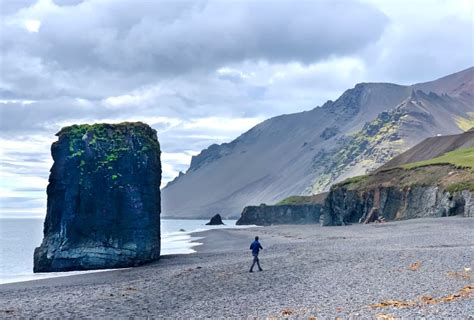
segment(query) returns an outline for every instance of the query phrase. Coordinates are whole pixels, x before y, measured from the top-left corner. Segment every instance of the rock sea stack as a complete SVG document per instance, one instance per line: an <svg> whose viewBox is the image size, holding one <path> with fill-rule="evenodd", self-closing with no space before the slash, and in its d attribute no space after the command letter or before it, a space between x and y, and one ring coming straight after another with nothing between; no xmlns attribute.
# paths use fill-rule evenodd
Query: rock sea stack
<svg viewBox="0 0 474 320"><path fill-rule="evenodd" d="M46 272L128 267L139 265L160 258L160 189L161 175L160 148L156 131L144 123L136 123L75 125L63 128L57 135L59 140L52 144L51 151L54 163L51 169L47 191L47 213L44 225L44 238L41 246L34 250L34 272Z"/></svg>
<svg viewBox="0 0 474 320"><path fill-rule="evenodd" d="M224 225L224 224L220 215L221 214L217 214L213 216L208 223L205 224L207 225Z"/></svg>

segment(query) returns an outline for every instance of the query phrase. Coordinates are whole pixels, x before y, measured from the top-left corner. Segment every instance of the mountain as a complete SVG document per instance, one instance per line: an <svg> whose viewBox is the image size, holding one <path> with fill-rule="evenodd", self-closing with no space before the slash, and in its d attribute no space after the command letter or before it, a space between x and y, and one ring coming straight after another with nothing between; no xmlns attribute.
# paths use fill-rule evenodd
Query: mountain
<svg viewBox="0 0 474 320"><path fill-rule="evenodd" d="M330 192L309 196L291 196L274 205L246 206L243 211L236 225L312 224L321 222L325 225L337 225L358 222L371 222L383 220L404 219L420 217L435 217L455 215L473 216L474 209L474 130L460 134L427 138L422 142L396 157L369 175L353 177L332 186Z"/></svg>
<svg viewBox="0 0 474 320"><path fill-rule="evenodd" d="M193 158L189 169L162 190L162 204L163 216L188 218L207 217L219 212L223 217L238 217L243 207L263 203L273 204L291 195L306 195L327 191L332 184L352 176L363 174L374 170L392 158L430 136L453 134L467 130L474 121L473 67L434 81L408 86L385 83L361 83L346 91L335 101L328 101L322 106L309 111L279 116L264 121L229 143L212 145Z"/></svg>

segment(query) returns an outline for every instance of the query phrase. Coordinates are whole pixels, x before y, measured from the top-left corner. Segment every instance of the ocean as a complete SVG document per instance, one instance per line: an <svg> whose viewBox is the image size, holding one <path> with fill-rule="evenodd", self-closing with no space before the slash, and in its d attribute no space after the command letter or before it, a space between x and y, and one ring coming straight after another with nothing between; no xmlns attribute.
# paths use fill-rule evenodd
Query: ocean
<svg viewBox="0 0 474 320"><path fill-rule="evenodd" d="M98 271L81 271L46 273L33 273L33 254L35 247L39 246L42 240L43 234L43 218L0 218L0 284L7 283L78 274ZM225 226L206 226L207 220L195 220L161 219L161 255L178 254L187 254L195 252L194 247L200 245L199 240L203 238L189 235L194 232L212 229L227 228L239 228L235 224L236 220L224 220Z"/></svg>

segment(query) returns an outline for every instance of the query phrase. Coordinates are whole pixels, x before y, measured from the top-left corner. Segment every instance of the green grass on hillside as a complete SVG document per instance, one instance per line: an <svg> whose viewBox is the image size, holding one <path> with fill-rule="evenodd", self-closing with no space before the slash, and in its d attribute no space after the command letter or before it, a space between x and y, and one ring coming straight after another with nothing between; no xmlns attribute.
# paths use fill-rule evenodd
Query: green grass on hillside
<svg viewBox="0 0 474 320"><path fill-rule="evenodd" d="M439 157L427 160L403 165L402 167L406 169L411 169L429 165L442 164L451 164L456 166L456 167L469 169L474 171L474 148L463 148L450 152L446 153Z"/></svg>
<svg viewBox="0 0 474 320"><path fill-rule="evenodd" d="M460 117L456 117L455 120L459 128L464 131L468 131L470 129L474 127L474 112L468 112L467 116L466 118Z"/></svg>
<svg viewBox="0 0 474 320"><path fill-rule="evenodd" d="M452 193L464 190L469 190L474 192L474 148L464 148L443 154L442 156L424 161L416 162L403 165L397 168L393 168L367 175L353 177L345 180L332 187L343 187L351 190L373 188L382 185L398 185L402 187L413 185L430 185L434 184L438 185L441 183L446 190ZM456 174L450 176L453 170L448 166L454 166L459 169Z"/></svg>
<svg viewBox="0 0 474 320"><path fill-rule="evenodd" d="M369 175L359 175L361 176L356 176L349 178L348 178L337 184L337 186L355 187L356 187L359 185L364 183L369 177Z"/></svg>
<svg viewBox="0 0 474 320"><path fill-rule="evenodd" d="M454 193L459 191L468 190L472 192L474 192L474 181L464 181L462 182L454 183L447 186L446 190L451 193Z"/></svg>
<svg viewBox="0 0 474 320"><path fill-rule="evenodd" d="M278 202L276 205L296 205L301 204L306 202L306 198L308 197L302 196L290 196Z"/></svg>
<svg viewBox="0 0 474 320"><path fill-rule="evenodd" d="M308 205L321 204L324 200L326 196L326 194L322 193L323 194L319 194L304 196L290 196L282 200L275 205Z"/></svg>

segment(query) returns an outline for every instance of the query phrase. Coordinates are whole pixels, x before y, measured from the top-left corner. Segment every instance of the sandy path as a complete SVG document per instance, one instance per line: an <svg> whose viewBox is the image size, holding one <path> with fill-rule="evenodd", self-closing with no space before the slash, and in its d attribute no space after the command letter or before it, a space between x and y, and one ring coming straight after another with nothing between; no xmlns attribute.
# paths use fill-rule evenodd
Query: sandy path
<svg viewBox="0 0 474 320"><path fill-rule="evenodd" d="M196 254L164 257L158 262L137 268L21 283L0 285L0 317L49 317L120 318L132 316L166 318L259 318L291 316L295 318L369 316L383 315L467 318L474 315L474 292L463 292L449 301L449 296L474 283L473 274L464 272L464 268L473 267L474 218L454 218L424 219L381 224L323 228L315 225L269 227L254 229L213 230L198 234L206 238ZM261 258L263 272L247 273L251 258L248 247L255 233L260 235L264 249ZM374 308L370 306L388 300L398 300L405 304L405 308L395 307ZM428 295L441 300L423 300L419 297Z"/></svg>

